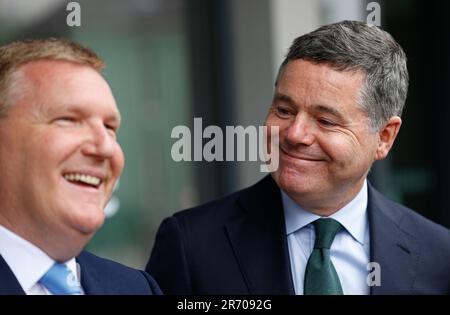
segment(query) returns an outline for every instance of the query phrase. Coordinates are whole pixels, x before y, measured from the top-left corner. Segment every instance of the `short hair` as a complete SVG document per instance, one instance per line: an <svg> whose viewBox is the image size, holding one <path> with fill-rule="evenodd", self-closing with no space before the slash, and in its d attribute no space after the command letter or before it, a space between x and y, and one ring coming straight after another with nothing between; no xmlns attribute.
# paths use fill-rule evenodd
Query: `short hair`
<svg viewBox="0 0 450 315"><path fill-rule="evenodd" d="M91 50L67 39L49 38L47 39L36 39L17 41L0 47L0 118L5 116L7 112L14 102L13 95L20 94L19 90L21 74L19 68L28 63L41 60L52 60L65 61L83 65L88 65L100 73L105 66L104 62Z"/></svg>
<svg viewBox="0 0 450 315"><path fill-rule="evenodd" d="M295 39L285 59L280 67L277 78L276 83L286 65L290 60L302 59L318 63L326 63L336 70L341 71L362 71L365 75L365 80L361 89L358 103L366 112L374 129L378 129L393 116L401 116L405 103L407 95L409 80L406 55L401 47L390 34L375 26L356 21L344 21L323 26L312 32Z"/></svg>

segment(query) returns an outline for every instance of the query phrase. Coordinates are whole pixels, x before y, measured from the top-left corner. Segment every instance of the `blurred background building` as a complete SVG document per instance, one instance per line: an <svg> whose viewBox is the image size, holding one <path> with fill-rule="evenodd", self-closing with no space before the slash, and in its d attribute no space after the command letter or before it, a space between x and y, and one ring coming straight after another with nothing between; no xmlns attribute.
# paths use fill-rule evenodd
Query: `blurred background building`
<svg viewBox="0 0 450 315"><path fill-rule="evenodd" d="M371 12L366 6L373 1L355 0L137 0L125 1L115 0L77 1L81 8L81 27L71 27L66 24L68 0L0 0L0 44L23 38L67 37L91 48L106 60L105 76L112 88L123 117L119 140L126 155L126 166L113 200L107 209L108 219L89 245L89 249L98 254L138 268L143 268L149 256L157 228L163 218L181 209L203 203L254 183L265 175L259 172L260 162L174 162L171 157L171 146L177 140L171 139L171 129L178 125L193 126L193 117L202 117L204 126L262 125L271 101L276 71L293 39L322 25L346 19L365 21ZM450 7L449 1L396 0L392 1L374 1L381 6L381 27L390 32L404 48L409 59L410 88L401 131L393 150L387 160L375 163L370 175L371 182L382 192L414 209L436 222L450 227L449 191L450 183L450 61L450 21L447 17Z"/></svg>

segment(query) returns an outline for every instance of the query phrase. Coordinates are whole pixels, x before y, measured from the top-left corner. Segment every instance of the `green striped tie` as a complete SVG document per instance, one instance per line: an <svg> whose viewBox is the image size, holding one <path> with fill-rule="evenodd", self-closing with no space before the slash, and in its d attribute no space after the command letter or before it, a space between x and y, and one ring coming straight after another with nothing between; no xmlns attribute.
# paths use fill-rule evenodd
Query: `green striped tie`
<svg viewBox="0 0 450 315"><path fill-rule="evenodd" d="M304 295L342 295L343 293L338 276L330 258L330 248L335 236L342 227L340 223L333 219L328 218L326 219L319 219L313 222L315 228L316 238L314 248L308 260L305 272L304 289Z"/></svg>

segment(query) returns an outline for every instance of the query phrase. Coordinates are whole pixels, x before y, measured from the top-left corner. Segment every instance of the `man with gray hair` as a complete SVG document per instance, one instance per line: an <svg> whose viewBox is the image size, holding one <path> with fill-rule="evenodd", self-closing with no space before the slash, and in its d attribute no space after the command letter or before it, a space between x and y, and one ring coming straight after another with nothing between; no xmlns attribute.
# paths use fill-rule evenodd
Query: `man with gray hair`
<svg viewBox="0 0 450 315"><path fill-rule="evenodd" d="M124 166L124 156L116 137L121 120L112 91L100 72L105 64L94 52L76 43L62 39L44 39L20 41L0 47L0 280L0 294L54 295L111 294L161 294L160 289L152 277L145 273L96 256L82 249L104 222L104 209Z"/></svg>
<svg viewBox="0 0 450 315"><path fill-rule="evenodd" d="M401 116L408 90L408 75L405 52L386 31L360 22L344 21L324 26L295 40L279 70L273 99L265 124L279 128L279 168L255 185L214 202L175 214L164 221L159 230L147 268L155 277L166 294L313 294L318 295L363 294L450 294L450 231L430 221L411 210L387 199L374 189L366 179L373 162L384 159L389 153L402 123Z"/></svg>

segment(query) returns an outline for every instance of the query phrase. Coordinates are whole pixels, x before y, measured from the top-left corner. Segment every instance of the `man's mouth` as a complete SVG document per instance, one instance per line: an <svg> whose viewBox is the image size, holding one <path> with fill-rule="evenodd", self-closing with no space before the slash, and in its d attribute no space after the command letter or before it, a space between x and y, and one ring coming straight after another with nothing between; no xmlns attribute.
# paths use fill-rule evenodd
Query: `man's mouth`
<svg viewBox="0 0 450 315"><path fill-rule="evenodd" d="M74 184L77 184L83 186L87 186L97 188L101 185L102 181L102 179L96 176L86 174L78 173L67 173L62 176L66 179L66 180Z"/></svg>
<svg viewBox="0 0 450 315"><path fill-rule="evenodd" d="M308 161L313 162L317 162L324 161L324 159L320 158L315 156L302 154L292 153L284 149L280 146L280 151L287 156L293 159Z"/></svg>

